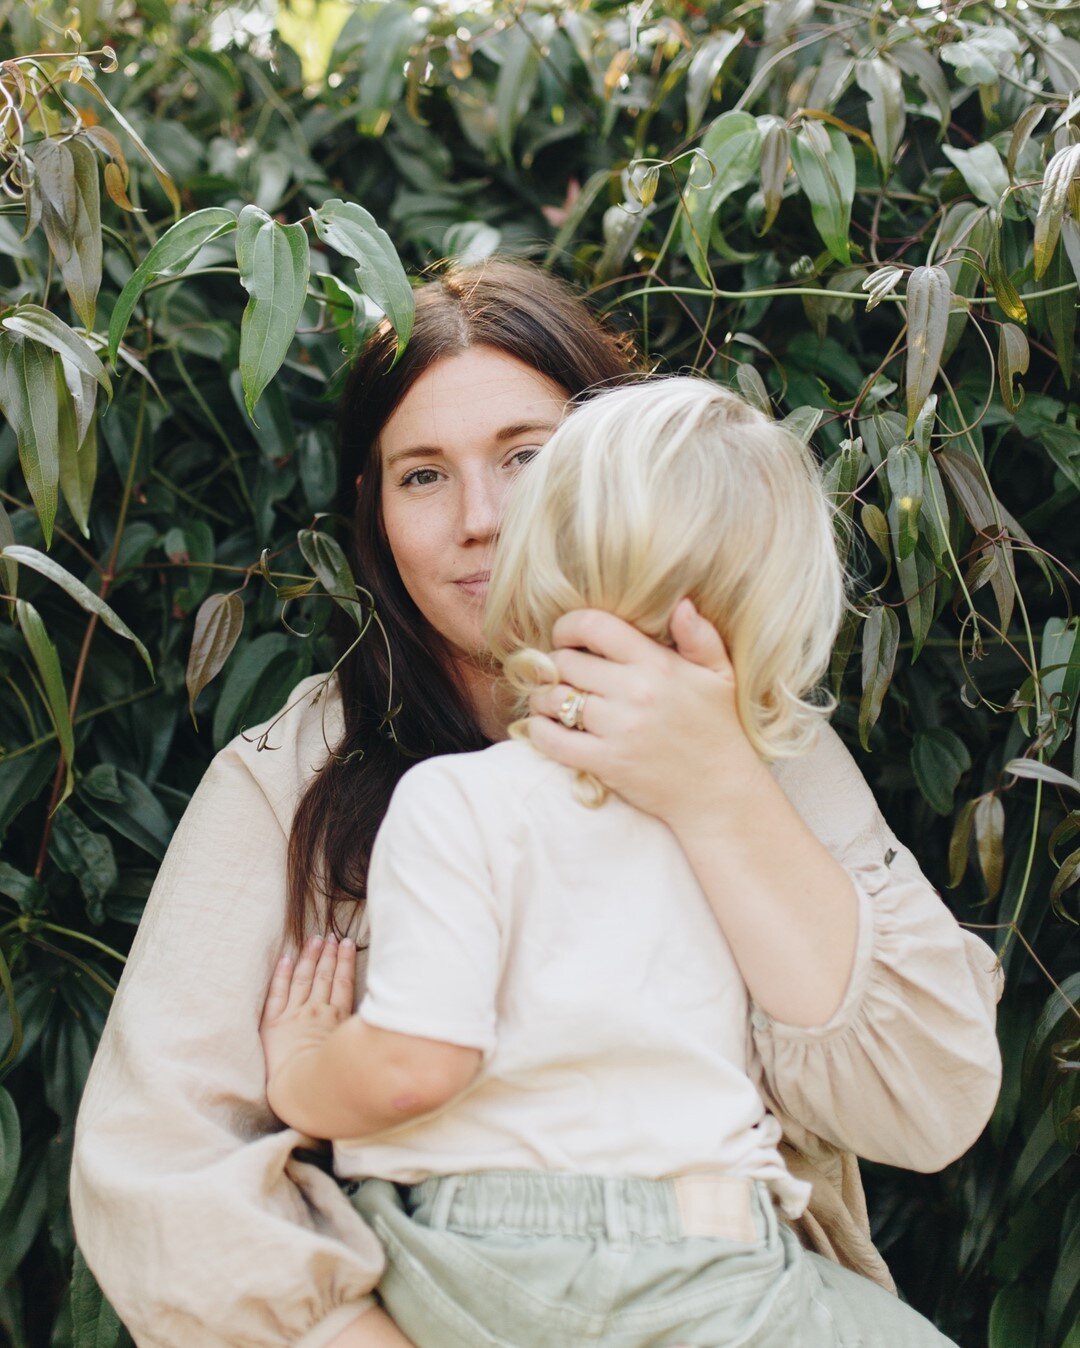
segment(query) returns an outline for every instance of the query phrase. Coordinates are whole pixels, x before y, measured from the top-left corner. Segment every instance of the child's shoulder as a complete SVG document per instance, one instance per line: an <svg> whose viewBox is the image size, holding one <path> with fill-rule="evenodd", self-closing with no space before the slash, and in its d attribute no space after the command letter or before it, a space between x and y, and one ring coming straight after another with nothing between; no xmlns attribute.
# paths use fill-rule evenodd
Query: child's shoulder
<svg viewBox="0 0 1080 1348"><path fill-rule="evenodd" d="M474 803L490 797L503 801L519 798L522 791L529 790L548 777L564 774L567 770L545 758L524 741L507 740L477 751L435 756L417 763L406 772L396 791L412 796L429 796L433 794L458 792Z"/></svg>

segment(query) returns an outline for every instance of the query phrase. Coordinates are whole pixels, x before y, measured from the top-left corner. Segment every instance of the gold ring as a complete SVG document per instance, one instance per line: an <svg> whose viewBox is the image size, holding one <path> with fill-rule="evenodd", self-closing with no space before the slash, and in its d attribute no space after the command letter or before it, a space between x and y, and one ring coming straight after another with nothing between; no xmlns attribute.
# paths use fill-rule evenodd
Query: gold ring
<svg viewBox="0 0 1080 1348"><path fill-rule="evenodd" d="M584 730L583 718L585 702L589 694L571 687L571 690L561 703L558 710L558 718L567 729L578 730Z"/></svg>

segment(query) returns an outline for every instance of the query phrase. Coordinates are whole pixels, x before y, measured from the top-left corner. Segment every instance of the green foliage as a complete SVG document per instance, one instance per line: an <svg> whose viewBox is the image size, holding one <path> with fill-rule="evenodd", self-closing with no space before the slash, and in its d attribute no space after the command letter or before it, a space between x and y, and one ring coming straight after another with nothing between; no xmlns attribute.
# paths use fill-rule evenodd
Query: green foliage
<svg viewBox="0 0 1080 1348"><path fill-rule="evenodd" d="M117 1344L126 1338L74 1248L65 1185L77 1103L123 956L176 821L215 748L277 710L300 677L330 667L327 614L337 602L366 630L371 604L332 538L333 409L349 361L383 311L406 343L413 319L410 275L444 256L479 258L497 249L544 258L638 335L653 363L710 373L813 440L852 538L841 537L856 584L830 670L842 728L890 819L963 921L984 926L1008 973L999 1022L1005 1069L1000 1103L981 1142L939 1177L865 1167L876 1237L907 1296L962 1345L1077 1345L1080 1204L1074 1192L1080 1101L1077 935L1080 625L1075 616L1080 437L1074 394L1077 279L1080 274L1080 25L1070 4L964 3L932 11L908 0L852 5L753 0L743 5L503 3L417 9L401 0L325 3L315 18L339 24L324 71L286 45L295 15L264 36L237 5L91 0L65 14L50 0L0 0L5 187L0 214L0 571L8 621L0 624L0 988L0 1320L13 1344Z"/></svg>

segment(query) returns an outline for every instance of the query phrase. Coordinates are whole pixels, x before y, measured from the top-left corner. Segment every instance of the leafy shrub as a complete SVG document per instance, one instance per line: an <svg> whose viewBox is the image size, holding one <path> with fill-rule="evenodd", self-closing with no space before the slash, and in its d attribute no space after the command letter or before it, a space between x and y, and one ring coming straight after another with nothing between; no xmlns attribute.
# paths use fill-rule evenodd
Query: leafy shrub
<svg viewBox="0 0 1080 1348"><path fill-rule="evenodd" d="M1080 1114L1077 935L1080 625L1075 616L1080 444L1073 391L1080 245L1080 44L1076 11L1066 4L773 3L414 6L395 0L288 8L95 0L66 15L49 0L0 0L4 200L0 207L0 563L8 621L1 626L0 889L0 1317L14 1344L116 1343L124 1334L74 1251L65 1185L78 1099L129 939L175 823L213 751L274 711L301 676L330 667L327 596L355 593L334 542L332 410L347 363L384 309L407 338L413 273L446 256L526 253L575 278L668 370L694 368L731 384L816 443L838 502L855 520L859 605L835 648L836 714L885 810L961 919L986 929L1008 972L1000 1019L1006 1078L997 1112L977 1147L938 1177L865 1167L876 1237L907 1296L962 1345L1080 1345L1080 1198L1073 1183Z"/></svg>

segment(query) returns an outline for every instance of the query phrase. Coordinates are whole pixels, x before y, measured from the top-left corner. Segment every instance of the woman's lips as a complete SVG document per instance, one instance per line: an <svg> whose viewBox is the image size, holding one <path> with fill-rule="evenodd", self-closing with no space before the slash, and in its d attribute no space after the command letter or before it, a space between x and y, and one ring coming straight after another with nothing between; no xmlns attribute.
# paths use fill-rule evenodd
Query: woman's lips
<svg viewBox="0 0 1080 1348"><path fill-rule="evenodd" d="M482 598L486 595L490 577L490 572L484 572L460 579L454 582L461 590L476 598Z"/></svg>

